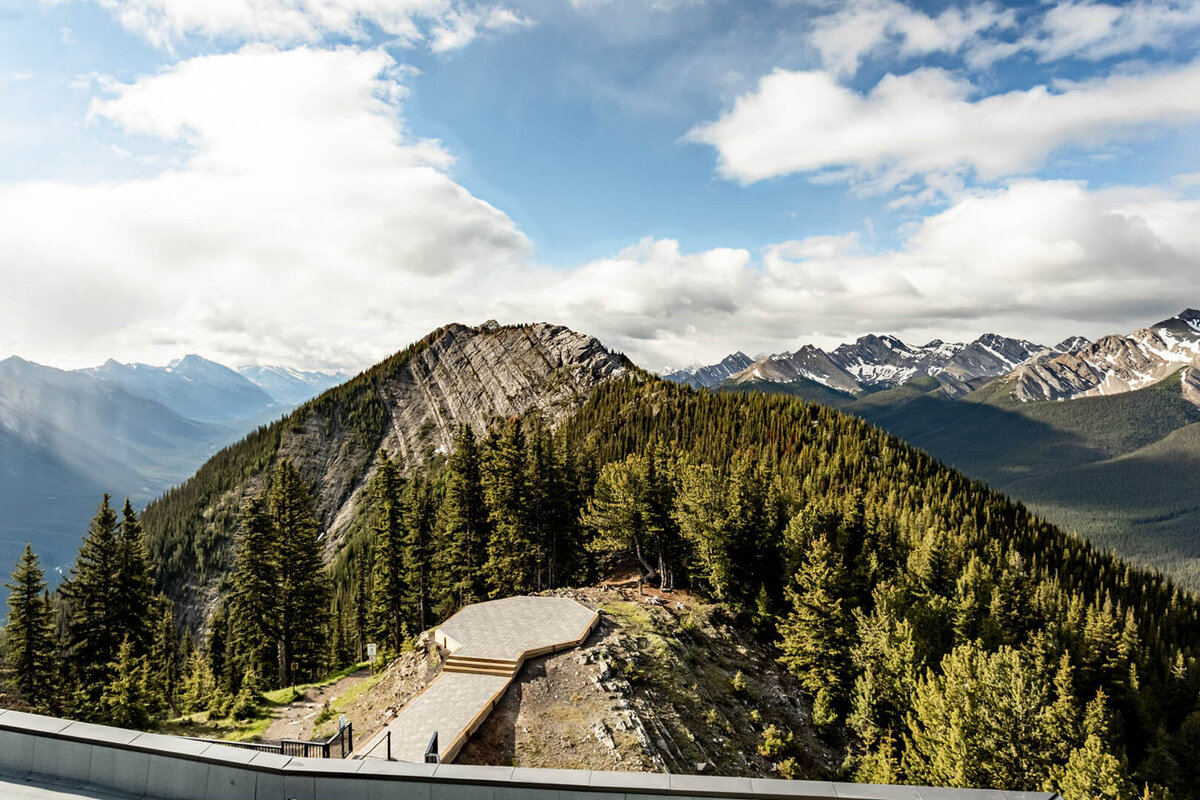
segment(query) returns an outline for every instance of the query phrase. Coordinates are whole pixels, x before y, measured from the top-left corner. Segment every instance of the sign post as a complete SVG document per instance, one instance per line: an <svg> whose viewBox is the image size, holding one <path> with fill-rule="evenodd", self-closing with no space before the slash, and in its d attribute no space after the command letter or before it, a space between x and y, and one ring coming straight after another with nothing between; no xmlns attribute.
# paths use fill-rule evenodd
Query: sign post
<svg viewBox="0 0 1200 800"><path fill-rule="evenodd" d="M375 643L369 643L366 645L368 661L373 664L376 659L376 654L377 652Z"/></svg>

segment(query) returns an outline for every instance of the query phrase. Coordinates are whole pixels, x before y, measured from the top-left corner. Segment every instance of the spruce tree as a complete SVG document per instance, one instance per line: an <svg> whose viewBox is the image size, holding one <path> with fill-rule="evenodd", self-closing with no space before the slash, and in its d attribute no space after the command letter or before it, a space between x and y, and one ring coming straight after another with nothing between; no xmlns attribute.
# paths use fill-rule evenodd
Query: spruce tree
<svg viewBox="0 0 1200 800"><path fill-rule="evenodd" d="M148 661L148 685L152 696L160 707L178 711L179 706L180 654L174 607L174 603L164 595L159 595L153 604L151 645Z"/></svg>
<svg viewBox="0 0 1200 800"><path fill-rule="evenodd" d="M63 589L70 599L71 615L67 623L69 656L76 682L76 693L80 707L75 710L80 715L89 716L97 712L101 692L109 682L111 669L126 634L126 620L121 616L122 604L118 597L122 560L121 546L117 535L118 519L106 493L81 545L70 577Z"/></svg>
<svg viewBox="0 0 1200 800"><path fill-rule="evenodd" d="M328 588L321 557L318 523L313 512L309 490L291 462L285 459L276 467L268 502L279 545L279 677L281 685L288 685L292 671L303 677L313 677L323 667L327 652L326 641L328 633Z"/></svg>
<svg viewBox="0 0 1200 800"><path fill-rule="evenodd" d="M128 498L124 504L118 531L118 555L117 590L114 598L118 605L116 612L118 619L123 620L126 634L136 656L148 655L152 635L153 585L146 552L142 525Z"/></svg>
<svg viewBox="0 0 1200 800"><path fill-rule="evenodd" d="M380 465L373 480L371 494L374 506L373 547L374 574L371 612L372 634L384 651L398 652L405 635L405 611L404 604L408 591L404 566L405 530L404 512L400 495L400 479L394 463L383 453Z"/></svg>
<svg viewBox="0 0 1200 800"><path fill-rule="evenodd" d="M407 616L413 623L416 631L423 631L429 625L429 608L432 591L432 572L434 512L427 483L419 473L408 482L403 495L404 527L403 562L405 575L404 582L408 589L405 601Z"/></svg>
<svg viewBox="0 0 1200 800"><path fill-rule="evenodd" d="M814 541L794 582L787 591L792 610L781 625L780 659L814 698L813 721L820 727L827 727L837 720L840 701L843 696L849 655L848 618L841 595L844 579L840 559L833 554L828 539L822 536Z"/></svg>
<svg viewBox="0 0 1200 800"><path fill-rule="evenodd" d="M235 537L234 552L234 567L230 597L231 614L230 635L236 643L238 670L253 670L258 676L272 676L278 673L278 652L280 591L278 562L280 546L268 512L265 495L248 500L240 515L240 527Z"/></svg>
<svg viewBox="0 0 1200 800"><path fill-rule="evenodd" d="M487 509L484 503L479 446L470 427L462 424L456 433L453 452L448 463L445 497L441 507L441 526L444 545L441 561L442 569L447 575L448 588L452 601L450 612L481 599L484 595L481 568L488 541Z"/></svg>
<svg viewBox="0 0 1200 800"><path fill-rule="evenodd" d="M127 637L120 646L115 660L110 666L111 679L103 689L100 701L107 722L118 727L140 729L147 727L151 718L151 700L147 685L147 671L145 660L135 654L132 641Z"/></svg>
<svg viewBox="0 0 1200 800"><path fill-rule="evenodd" d="M490 439L483 474L483 485L491 527L487 561L484 566L492 597L526 593L535 589L535 545L529 526L529 491L527 483L525 434L520 419L508 425L502 437Z"/></svg>
<svg viewBox="0 0 1200 800"><path fill-rule="evenodd" d="M9 591L8 602L7 646L9 663L16 671L16 686L28 703L38 709L47 710L53 706L56 695L55 664L56 648L52 611L47 594L43 572L30 544L28 542L11 576L11 583L4 584Z"/></svg>

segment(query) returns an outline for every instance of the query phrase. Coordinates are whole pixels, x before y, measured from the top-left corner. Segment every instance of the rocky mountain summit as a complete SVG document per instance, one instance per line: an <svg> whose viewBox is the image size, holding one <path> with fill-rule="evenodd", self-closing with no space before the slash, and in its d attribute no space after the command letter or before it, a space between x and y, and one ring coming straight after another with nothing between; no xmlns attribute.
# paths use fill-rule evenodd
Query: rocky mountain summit
<svg viewBox="0 0 1200 800"><path fill-rule="evenodd" d="M1021 401L1062 400L1091 396L1118 394L1139 389L1161 381L1182 367L1187 367L1183 381L1188 384L1188 374L1195 371L1200 353L1200 310L1186 309L1180 314L1129 334L1103 336L1095 342L1039 357L1017 369L1012 376L1013 384L1012 395Z"/></svg>
<svg viewBox="0 0 1200 800"><path fill-rule="evenodd" d="M438 453L449 452L458 425L467 424L483 437L490 423L535 411L552 427L581 405L601 382L627 374L633 367L625 357L609 351L596 338L545 323L503 327L491 321L478 327L450 324L219 454L201 468L191 480L149 506L145 514L148 544L156 563L168 565L164 578L192 623L204 618L227 564L239 510L248 498L260 492L274 463L288 458L314 490L315 509L325 532L326 557L332 557L359 515L361 499L385 452L406 471ZM202 577L190 567L187 553L205 552L212 565Z"/></svg>
<svg viewBox="0 0 1200 800"><path fill-rule="evenodd" d="M695 388L714 388L718 386L724 381L752 364L754 360L739 350L716 364L704 366L700 365L695 365L679 370L666 371L662 377L667 380L677 383L685 384Z"/></svg>
<svg viewBox="0 0 1200 800"><path fill-rule="evenodd" d="M1006 373L1046 348L1024 340L986 334L969 343L948 343L936 339L924 345L910 346L894 336L869 334L828 352L808 344L793 352L773 355L754 363L731 377L733 384L813 382L832 390L853 396L901 385L917 377L935 377L949 396L959 396L977 388L980 383Z"/></svg>
<svg viewBox="0 0 1200 800"><path fill-rule="evenodd" d="M849 400L870 393L899 386L922 376L936 379L943 394L957 399L999 379L1009 385L1004 394L1023 402L1118 394L1151 386L1184 367L1184 387L1200 386L1200 375L1195 375L1200 357L1200 310L1187 309L1177 315L1127 335L1107 335L1093 342L1082 336L1070 336L1052 347L989 333L967 344L938 341L912 347L894 336L869 334L827 352L812 345L758 360L724 380L729 387L797 387L814 384L837 393L821 401L839 404L838 394ZM735 357L731 356L718 365L665 375L665 379L694 385L689 376L703 374L719 375Z"/></svg>

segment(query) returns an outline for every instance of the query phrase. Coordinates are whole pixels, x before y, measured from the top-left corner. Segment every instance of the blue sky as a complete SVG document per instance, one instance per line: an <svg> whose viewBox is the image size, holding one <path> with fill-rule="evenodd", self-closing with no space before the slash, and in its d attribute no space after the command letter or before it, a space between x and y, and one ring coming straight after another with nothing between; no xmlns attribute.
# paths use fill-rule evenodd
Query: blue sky
<svg viewBox="0 0 1200 800"><path fill-rule="evenodd" d="M989 329L1051 343L1074 332L1094 336L1147 324L1197 302L1200 291L1200 2L906 4L893 0L832 4L786 0L231 0L218 4L186 0L0 0L0 209L5 295L0 301L0 351L73 367L112 357L162 362L192 350L232 363L267 362L303 367L360 367L448 321L549 319L591 332L652 368L720 358L733 349L767 353L887 331L915 341L973 337Z"/></svg>

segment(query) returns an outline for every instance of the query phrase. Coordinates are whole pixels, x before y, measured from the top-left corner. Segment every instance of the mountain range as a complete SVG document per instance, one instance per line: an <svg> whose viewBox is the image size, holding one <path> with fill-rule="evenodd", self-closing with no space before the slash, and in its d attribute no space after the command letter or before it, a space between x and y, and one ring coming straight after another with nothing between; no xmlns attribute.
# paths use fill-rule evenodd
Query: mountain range
<svg viewBox="0 0 1200 800"><path fill-rule="evenodd" d="M139 506L185 478L216 451L323 390L343 381L345 374L301 373L274 367L243 368L244 374L196 355L188 355L164 367L108 361L97 367L71 371L41 365L13 356L0 362L0 564L13 564L27 540L35 543L49 569L59 571L73 559L77 544L104 492L113 494L119 503L126 495Z"/></svg>
<svg viewBox="0 0 1200 800"><path fill-rule="evenodd" d="M867 336L827 353L811 346L761 359L709 388L719 391L779 392L835 407L866 419L968 474L1024 502L1052 522L1163 571L1195 589L1200 584L1200 452L1200 310L1189 310L1128 334L1106 335L1093 342L1076 335L1050 348L989 333L966 345L935 342L913 348L890 336Z"/></svg>

